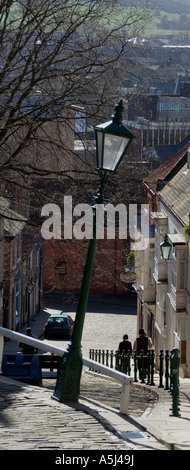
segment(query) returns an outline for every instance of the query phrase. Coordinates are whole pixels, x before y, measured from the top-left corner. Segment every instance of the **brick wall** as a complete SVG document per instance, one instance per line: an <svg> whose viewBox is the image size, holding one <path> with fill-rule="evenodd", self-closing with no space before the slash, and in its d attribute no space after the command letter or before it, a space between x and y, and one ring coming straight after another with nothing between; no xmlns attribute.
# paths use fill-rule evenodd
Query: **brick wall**
<svg viewBox="0 0 190 470"><path fill-rule="evenodd" d="M88 247L88 242L76 240L52 240L45 240L44 247L44 260L43 281L44 291L74 291L76 292L80 290ZM127 285L120 280L120 275L124 270L124 266L126 262L126 240L120 240L117 238L114 240L97 240L96 251L90 289L93 292L99 292L115 294L125 294L127 290ZM60 267L61 274L56 273L56 266Z"/></svg>

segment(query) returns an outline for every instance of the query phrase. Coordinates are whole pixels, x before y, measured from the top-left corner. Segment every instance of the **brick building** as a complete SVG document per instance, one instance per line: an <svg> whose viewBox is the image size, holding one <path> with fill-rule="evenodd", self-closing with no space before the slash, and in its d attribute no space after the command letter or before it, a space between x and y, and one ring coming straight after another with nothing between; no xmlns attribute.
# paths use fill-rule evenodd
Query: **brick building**
<svg viewBox="0 0 190 470"><path fill-rule="evenodd" d="M0 325L18 331L23 324L29 324L31 318L41 309L42 303L42 274L43 240L39 232L34 228L27 226L25 218L9 207L9 203L5 198L0 198L0 223L2 239L0 240L1 260L1 292L3 295L3 306L1 302L1 310Z"/></svg>
<svg viewBox="0 0 190 470"><path fill-rule="evenodd" d="M44 241L44 262L43 281L44 291L67 291L79 292L81 285L88 247L88 241L84 240L56 240L53 239ZM126 263L126 240L118 239L117 234L115 240L97 240L95 257L90 290L92 292L100 292L114 294L125 294L127 291L127 285L120 278L121 273L124 271L124 267Z"/></svg>

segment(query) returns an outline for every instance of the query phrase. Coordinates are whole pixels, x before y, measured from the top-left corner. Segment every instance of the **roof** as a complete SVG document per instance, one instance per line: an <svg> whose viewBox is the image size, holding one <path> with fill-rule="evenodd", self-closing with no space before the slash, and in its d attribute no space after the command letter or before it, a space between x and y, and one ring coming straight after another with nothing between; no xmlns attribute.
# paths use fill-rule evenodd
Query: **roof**
<svg viewBox="0 0 190 470"><path fill-rule="evenodd" d="M181 221L185 225L189 225L190 205L190 168L186 162L180 170L174 175L172 179L170 179L162 190L158 192L158 196L162 201L164 203L172 210Z"/></svg>
<svg viewBox="0 0 190 470"><path fill-rule="evenodd" d="M188 141L185 146L181 149L166 162L162 164L159 168L154 171L151 172L144 180L144 184L148 186L151 189L156 192L160 189L160 185L165 183L172 178L175 173L177 173L180 168L187 160L187 152L190 145L190 142Z"/></svg>
<svg viewBox="0 0 190 470"><path fill-rule="evenodd" d="M13 236L14 236L20 232L23 228L26 222L26 219L22 216L16 212L9 208L9 203L5 198L1 197L0 198L0 217L3 218L4 226L4 231Z"/></svg>
<svg viewBox="0 0 190 470"><path fill-rule="evenodd" d="M155 146L153 151L151 153L151 158L155 160L160 160L161 162L168 161L178 150L178 146L176 145L157 145L159 146Z"/></svg>
<svg viewBox="0 0 190 470"><path fill-rule="evenodd" d="M149 87L155 87L158 89L159 93L166 94L173 94L175 89L176 81L174 80L169 81L155 80L151 80L153 81L149 82Z"/></svg>
<svg viewBox="0 0 190 470"><path fill-rule="evenodd" d="M150 158L154 159L159 160L164 163L166 161L167 161L173 156L181 149L183 149L186 145L186 144L190 142L190 135L188 135L179 143L178 144L166 145L156 145L152 151L150 155Z"/></svg>

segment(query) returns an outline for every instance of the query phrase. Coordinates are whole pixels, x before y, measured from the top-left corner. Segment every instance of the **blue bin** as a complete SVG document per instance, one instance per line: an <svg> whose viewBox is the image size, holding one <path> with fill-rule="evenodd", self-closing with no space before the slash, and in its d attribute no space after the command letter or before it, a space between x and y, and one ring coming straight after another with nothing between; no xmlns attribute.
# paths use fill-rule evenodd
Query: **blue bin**
<svg viewBox="0 0 190 470"><path fill-rule="evenodd" d="M2 366L2 375L16 380L35 385L42 385L42 375L40 363L39 359L37 355L25 355L19 352L15 355L5 354L3 355Z"/></svg>

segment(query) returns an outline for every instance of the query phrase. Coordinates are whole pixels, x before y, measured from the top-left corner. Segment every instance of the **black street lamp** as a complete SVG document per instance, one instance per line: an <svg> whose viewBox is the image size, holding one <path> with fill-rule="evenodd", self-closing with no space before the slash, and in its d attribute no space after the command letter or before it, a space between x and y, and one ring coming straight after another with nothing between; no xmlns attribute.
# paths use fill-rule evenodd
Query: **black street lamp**
<svg viewBox="0 0 190 470"><path fill-rule="evenodd" d="M63 355L58 372L56 385L54 393L52 397L62 402L66 401L78 401L78 397L80 392L80 383L83 361L82 362L81 344L82 334L88 297L95 252L96 242L96 212L94 209L93 222L93 236L90 240L80 293L74 325L72 336L67 350ZM96 204L101 204L105 201L103 197L106 184L109 177L114 174L134 136L122 122L122 113L124 110L122 99L115 107L115 112L111 121L95 126L97 161L97 168L100 178L99 194L94 197Z"/></svg>
<svg viewBox="0 0 190 470"><path fill-rule="evenodd" d="M125 111L121 100L115 107L115 113L111 121L95 126L96 140L97 168L99 170L110 172L115 172L125 153L127 148L134 136L124 124L122 124L122 112Z"/></svg>
<svg viewBox="0 0 190 470"><path fill-rule="evenodd" d="M165 235L164 240L161 244L160 242L160 247L161 255L162 259L167 260L169 260L170 255L172 248L172 244L168 241L168 237L169 236Z"/></svg>

